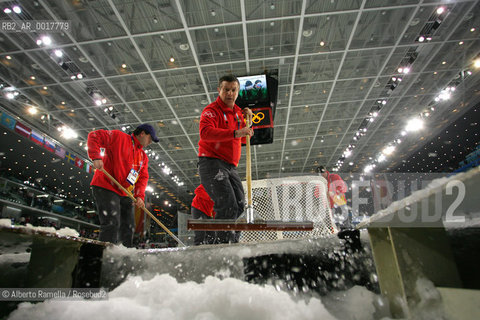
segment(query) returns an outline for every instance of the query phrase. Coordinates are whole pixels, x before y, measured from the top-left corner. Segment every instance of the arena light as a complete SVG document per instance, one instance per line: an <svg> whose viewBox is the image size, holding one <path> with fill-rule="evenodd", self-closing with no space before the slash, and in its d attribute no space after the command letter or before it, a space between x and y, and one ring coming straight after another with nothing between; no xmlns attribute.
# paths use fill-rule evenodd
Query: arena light
<svg viewBox="0 0 480 320"><path fill-rule="evenodd" d="M435 101L443 100L441 101L449 100L451 97L451 90L449 88L445 88L447 89L442 90L438 97L437 96L438 100L436 98Z"/></svg>
<svg viewBox="0 0 480 320"><path fill-rule="evenodd" d="M390 145L390 146L385 147L382 151L383 154L386 155L391 155L395 150L395 146Z"/></svg>
<svg viewBox="0 0 480 320"><path fill-rule="evenodd" d="M475 68L480 68L480 58L476 58L478 59L475 59L473 64Z"/></svg>
<svg viewBox="0 0 480 320"><path fill-rule="evenodd" d="M153 192L154 189L150 186L147 186L145 190L145 191L149 192Z"/></svg>
<svg viewBox="0 0 480 320"><path fill-rule="evenodd" d="M66 139L70 139L77 138L78 136L78 134L72 129L66 126L63 126L59 128L59 131L61 131L61 136L65 138Z"/></svg>
<svg viewBox="0 0 480 320"><path fill-rule="evenodd" d="M407 123L406 128L405 126L405 131L410 132L414 132L423 129L424 123L422 119L418 118L411 118Z"/></svg>
<svg viewBox="0 0 480 320"><path fill-rule="evenodd" d="M36 108L32 106L32 107L29 108L28 111L31 115L33 115L37 113L38 112L37 108Z"/></svg>
<svg viewBox="0 0 480 320"><path fill-rule="evenodd" d="M382 154L378 156L377 161L380 162L384 162L386 160L386 156L383 154Z"/></svg>
<svg viewBox="0 0 480 320"><path fill-rule="evenodd" d="M164 174L168 175L172 172L170 168L167 166L166 166L161 170L165 173Z"/></svg>
<svg viewBox="0 0 480 320"><path fill-rule="evenodd" d="M52 44L52 39L48 36L42 36L41 38L36 41L37 45L43 45L41 44L48 46Z"/></svg>

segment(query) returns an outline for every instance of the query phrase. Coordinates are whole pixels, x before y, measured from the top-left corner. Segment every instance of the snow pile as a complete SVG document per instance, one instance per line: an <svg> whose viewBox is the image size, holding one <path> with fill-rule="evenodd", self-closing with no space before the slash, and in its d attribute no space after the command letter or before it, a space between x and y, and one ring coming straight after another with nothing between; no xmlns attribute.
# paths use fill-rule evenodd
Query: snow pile
<svg viewBox="0 0 480 320"><path fill-rule="evenodd" d="M12 227L12 223L10 219L0 219L0 227L5 227L10 228Z"/></svg>
<svg viewBox="0 0 480 320"><path fill-rule="evenodd" d="M34 233L39 231L42 232L53 233L57 235L57 236L68 237L78 237L79 235L78 231L75 230L67 227L62 228L58 230L57 230L53 227L48 227L34 226L30 224L28 224L25 226L18 225L12 226L11 220L9 219L0 219L0 227L17 228L27 230Z"/></svg>
<svg viewBox="0 0 480 320"><path fill-rule="evenodd" d="M308 302L303 300L296 301L289 295L270 286L264 287L247 283L236 279L228 278L223 280L213 277L207 277L204 283L198 284L194 282L178 283L176 279L164 273L146 281L137 276L128 279L116 289L109 293L109 299L102 301L66 301L52 300L36 304L26 302L19 305L18 309L11 313L9 319L80 319L130 319L135 318L144 320L153 319L169 319L228 320L247 319L251 320L280 319L336 319L327 310L319 299L311 298Z"/></svg>

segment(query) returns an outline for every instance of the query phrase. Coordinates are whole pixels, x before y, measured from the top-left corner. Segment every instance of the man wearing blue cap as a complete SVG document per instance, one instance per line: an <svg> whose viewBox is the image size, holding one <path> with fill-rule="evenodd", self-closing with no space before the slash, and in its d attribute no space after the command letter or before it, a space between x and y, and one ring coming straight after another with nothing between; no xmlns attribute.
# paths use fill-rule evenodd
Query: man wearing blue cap
<svg viewBox="0 0 480 320"><path fill-rule="evenodd" d="M119 130L97 130L89 133L87 142L89 158L93 161L93 168L98 169L104 169L111 175L126 189L132 192L137 201L135 206L144 207L145 191L148 180L148 158L143 148L159 140L152 125L148 124L140 124L131 135ZM102 171L96 169L91 184L99 216L100 226L99 241L106 241L116 244L122 244L127 247L132 247L134 227L134 216L132 202L123 191L116 186Z"/></svg>

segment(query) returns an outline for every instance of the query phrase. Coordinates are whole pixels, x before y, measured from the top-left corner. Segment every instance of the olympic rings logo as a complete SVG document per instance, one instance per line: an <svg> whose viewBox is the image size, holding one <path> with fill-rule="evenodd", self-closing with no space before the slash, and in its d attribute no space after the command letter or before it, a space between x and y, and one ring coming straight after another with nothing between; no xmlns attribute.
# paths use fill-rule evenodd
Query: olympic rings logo
<svg viewBox="0 0 480 320"><path fill-rule="evenodd" d="M263 120L265 116L264 113L260 112L253 114L252 122L256 124L257 124Z"/></svg>

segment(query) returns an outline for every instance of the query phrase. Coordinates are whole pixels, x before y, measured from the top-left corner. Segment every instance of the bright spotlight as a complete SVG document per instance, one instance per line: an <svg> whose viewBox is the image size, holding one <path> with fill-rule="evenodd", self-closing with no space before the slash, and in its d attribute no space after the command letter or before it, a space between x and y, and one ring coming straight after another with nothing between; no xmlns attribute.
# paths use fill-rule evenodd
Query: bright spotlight
<svg viewBox="0 0 480 320"><path fill-rule="evenodd" d="M41 40L45 46L46 44L47 46L51 44L52 42L51 38L47 36L43 36L41 39Z"/></svg>
<svg viewBox="0 0 480 320"><path fill-rule="evenodd" d="M364 173L368 173L373 169L373 165L369 164L371 165L367 165L364 169Z"/></svg>
<svg viewBox="0 0 480 320"><path fill-rule="evenodd" d="M478 58L474 60L474 67L476 68L480 68L480 58Z"/></svg>
<svg viewBox="0 0 480 320"><path fill-rule="evenodd" d="M409 120L405 128L406 131L409 132L414 132L423 129L424 123L422 119L418 118L414 118L410 120Z"/></svg>
<svg viewBox="0 0 480 320"><path fill-rule="evenodd" d="M383 154L386 155L391 155L395 150L395 146L389 146L385 147L382 151Z"/></svg>
<svg viewBox="0 0 480 320"><path fill-rule="evenodd" d="M64 127L61 135L66 139L78 138L78 134L72 129L68 127Z"/></svg>

